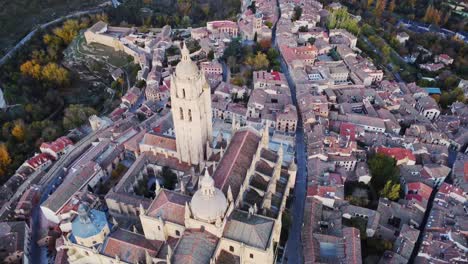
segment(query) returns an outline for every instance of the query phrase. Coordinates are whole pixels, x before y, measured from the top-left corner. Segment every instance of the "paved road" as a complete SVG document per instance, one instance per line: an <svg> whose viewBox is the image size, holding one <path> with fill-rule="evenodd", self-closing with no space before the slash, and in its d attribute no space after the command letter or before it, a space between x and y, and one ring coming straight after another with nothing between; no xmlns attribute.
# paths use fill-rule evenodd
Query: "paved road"
<svg viewBox="0 0 468 264"><path fill-rule="evenodd" d="M294 198L291 209L292 217L292 222L287 243L285 247L284 257L287 263L303 263L303 257L301 237L302 226L303 224L305 200L306 196L307 164L305 148L304 133L301 115L299 113L296 134L296 149L295 154L298 169L296 177L296 181L294 191ZM281 59L281 68L287 79L290 89L293 103L297 106L296 89L295 84L291 77L287 67L282 58ZM278 49L276 42L276 22L272 29L272 41L277 50ZM281 11L279 7L279 3L277 0L278 8L278 21L281 16Z"/></svg>
<svg viewBox="0 0 468 264"><path fill-rule="evenodd" d="M24 45L34 36L39 29L43 30L47 28L52 25L59 23L67 19L78 17L82 16L83 15L101 12L103 9L103 7L99 7L84 11L74 12L66 16L58 18L43 24L34 29L30 32L22 39L7 53L0 59L0 66L1 66L11 57Z"/></svg>
<svg viewBox="0 0 468 264"><path fill-rule="evenodd" d="M303 258L301 236L304 214L304 210L306 194L307 166L305 147L304 134L302 119L299 113L298 124L296 132L296 159L298 171L297 170L296 181L294 191L294 198L291 210L292 214L292 224L290 229L289 236L286 246L286 250L285 255L287 259L287 263L303 263ZM293 103L297 106L297 102L295 85L288 71L287 67L283 61L281 61L281 67L287 78L291 92Z"/></svg>

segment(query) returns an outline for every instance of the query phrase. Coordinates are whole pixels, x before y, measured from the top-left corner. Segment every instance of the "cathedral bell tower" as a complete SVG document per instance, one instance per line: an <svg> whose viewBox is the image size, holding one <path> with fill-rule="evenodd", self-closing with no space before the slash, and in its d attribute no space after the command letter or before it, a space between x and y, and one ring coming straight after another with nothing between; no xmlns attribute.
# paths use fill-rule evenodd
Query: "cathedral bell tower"
<svg viewBox="0 0 468 264"><path fill-rule="evenodd" d="M176 138L177 151L179 160L194 165L200 165L204 162L206 142L211 142L212 136L212 123L211 100L210 87L204 75L199 69L197 65L191 60L189 51L184 43L181 53L181 60L176 67L175 71L171 76L171 103L174 126Z"/></svg>

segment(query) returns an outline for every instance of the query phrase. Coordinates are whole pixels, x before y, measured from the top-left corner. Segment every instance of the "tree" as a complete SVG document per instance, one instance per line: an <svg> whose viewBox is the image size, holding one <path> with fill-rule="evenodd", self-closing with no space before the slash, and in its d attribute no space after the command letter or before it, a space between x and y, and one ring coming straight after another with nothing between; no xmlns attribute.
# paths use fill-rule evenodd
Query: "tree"
<svg viewBox="0 0 468 264"><path fill-rule="evenodd" d="M51 62L49 63L43 67L42 72L42 79L43 79L52 83L63 86L69 83L69 79L68 72L65 68L61 67L55 63Z"/></svg>
<svg viewBox="0 0 468 264"><path fill-rule="evenodd" d="M91 115L96 115L97 111L94 109L90 107L86 107L82 105L71 105L65 109L65 111L63 119L63 125L65 129L69 130L80 126L86 122Z"/></svg>
<svg viewBox="0 0 468 264"><path fill-rule="evenodd" d="M68 45L77 36L80 29L80 26L77 20L73 19L68 19L70 20L66 20L63 24L62 27L58 27L53 30L53 33L62 39L64 43Z"/></svg>
<svg viewBox="0 0 468 264"><path fill-rule="evenodd" d="M388 8L389 12L392 13L394 12L396 6L396 2L395 0L391 0L391 1Z"/></svg>
<svg viewBox="0 0 468 264"><path fill-rule="evenodd" d="M328 17L327 22L327 26L329 29L340 28L345 29L356 35L360 33L360 28L358 24L358 20L353 17L349 14L345 8L339 8L341 9L333 10Z"/></svg>
<svg viewBox="0 0 468 264"><path fill-rule="evenodd" d="M401 186L399 182L397 183L395 183L390 180L385 184L384 188L380 191L380 195L383 197L385 197L391 200L397 200L399 197L400 190Z"/></svg>
<svg viewBox="0 0 468 264"><path fill-rule="evenodd" d="M235 56L229 56L227 59L227 63L230 68L230 69L232 73L236 73L240 70L237 69L239 69L239 65L237 64L237 60Z"/></svg>
<svg viewBox="0 0 468 264"><path fill-rule="evenodd" d="M231 81L232 84L239 86L243 86L244 84L244 79L242 77L238 76L234 78Z"/></svg>
<svg viewBox="0 0 468 264"><path fill-rule="evenodd" d="M166 189L173 190L178 180L177 174L174 173L169 167L165 166L161 169L160 175L164 180L164 186Z"/></svg>
<svg viewBox="0 0 468 264"><path fill-rule="evenodd" d="M383 154L378 153L372 156L368 161L369 167L372 177L370 183L374 189L378 194L383 189L387 181L399 182L399 171L396 165L396 161L392 158Z"/></svg>
<svg viewBox="0 0 468 264"><path fill-rule="evenodd" d="M382 15L386 7L387 1L388 0L377 0L375 11L375 13L378 19L379 18L382 16Z"/></svg>
<svg viewBox="0 0 468 264"><path fill-rule="evenodd" d="M424 15L423 21L427 23L431 23L436 25L440 25L439 24L441 20L441 16L442 16L440 11L436 9L433 5L429 5L426 10L425 17Z"/></svg>
<svg viewBox="0 0 468 264"><path fill-rule="evenodd" d="M270 21L266 21L265 24L267 27L271 29L273 25L274 24Z"/></svg>
<svg viewBox="0 0 468 264"><path fill-rule="evenodd" d="M12 136L19 142L23 142L25 139L25 125L23 121L22 120L18 120L16 121L15 122L13 128L11 132Z"/></svg>
<svg viewBox="0 0 468 264"><path fill-rule="evenodd" d="M12 161L6 145L4 143L0 143L0 177L2 177L6 175L7 168L11 163Z"/></svg>
<svg viewBox="0 0 468 264"><path fill-rule="evenodd" d="M276 49L272 48L269 48L267 52L267 56L269 61L274 61L279 57L279 53Z"/></svg>
<svg viewBox="0 0 468 264"><path fill-rule="evenodd" d="M210 50L207 55L208 60L212 61L213 60L214 60L215 55L213 50L210 49Z"/></svg>
<svg viewBox="0 0 468 264"><path fill-rule="evenodd" d="M177 0L177 5L179 10L182 14L184 16L188 16L191 10L192 6L193 5L192 0Z"/></svg>
<svg viewBox="0 0 468 264"><path fill-rule="evenodd" d="M299 6L295 6L294 8L294 12L292 20L294 21L299 20L301 16L303 11L301 7Z"/></svg>
<svg viewBox="0 0 468 264"><path fill-rule="evenodd" d="M262 70L267 69L269 65L269 61L266 54L259 52L254 56L249 56L246 61L246 64L250 66L255 70Z"/></svg>
<svg viewBox="0 0 468 264"><path fill-rule="evenodd" d="M298 30L300 32L308 32L308 26L306 25L304 26L300 26Z"/></svg>
<svg viewBox="0 0 468 264"><path fill-rule="evenodd" d="M20 72L25 76L29 76L35 79L39 80L41 77L41 65L39 64L34 60L29 60L25 62L20 66Z"/></svg>
<svg viewBox="0 0 468 264"><path fill-rule="evenodd" d="M307 41L309 44L313 45L315 43L316 39L314 37L310 37Z"/></svg>

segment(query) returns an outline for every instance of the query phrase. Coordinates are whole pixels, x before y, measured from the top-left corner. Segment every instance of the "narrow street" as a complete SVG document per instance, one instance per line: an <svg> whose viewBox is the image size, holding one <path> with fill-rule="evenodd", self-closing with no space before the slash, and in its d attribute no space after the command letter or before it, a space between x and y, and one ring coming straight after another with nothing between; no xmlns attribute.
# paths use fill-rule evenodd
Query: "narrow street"
<svg viewBox="0 0 468 264"><path fill-rule="evenodd" d="M301 117L299 113L298 118L298 123L296 133L296 159L298 171L297 170L296 181L294 191L294 198L291 210L292 214L292 222L289 233L289 237L286 245L285 254L287 259L286 263L302 263L303 259L301 235L304 213L304 209L306 196L307 176L307 166L303 126ZM293 103L297 106L296 92L295 85L283 60L281 62L281 68L287 79L291 92Z"/></svg>
<svg viewBox="0 0 468 264"><path fill-rule="evenodd" d="M292 222L290 227L288 240L286 243L284 255L284 263L303 263L303 257L301 237L302 227L304 215L304 210L306 194L307 178L307 157L305 149L304 133L301 114L299 113L295 139L296 143L296 149L295 154L298 171L297 170L296 181L294 191L294 198L291 209ZM291 95L293 103L297 107L296 89L295 84L291 77L287 66L281 57L281 70L285 75L291 91ZM276 29L277 27L276 22L272 29L272 42L274 47L279 50L276 41ZM281 16L281 11L279 5L279 0L277 0L278 14L278 21Z"/></svg>

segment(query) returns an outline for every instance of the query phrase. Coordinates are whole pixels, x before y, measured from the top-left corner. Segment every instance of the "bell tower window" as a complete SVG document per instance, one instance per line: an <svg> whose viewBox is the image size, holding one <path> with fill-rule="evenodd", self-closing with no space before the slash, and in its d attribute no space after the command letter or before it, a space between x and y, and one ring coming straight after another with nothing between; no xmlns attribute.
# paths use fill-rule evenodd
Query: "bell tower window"
<svg viewBox="0 0 468 264"><path fill-rule="evenodd" d="M188 111L188 116L190 123L192 120L192 113L190 108Z"/></svg>
<svg viewBox="0 0 468 264"><path fill-rule="evenodd" d="M184 99L186 96L185 89L182 90L183 96Z"/></svg>
<svg viewBox="0 0 468 264"><path fill-rule="evenodd" d="M180 113L180 119L183 120L184 120L183 110L181 106L179 109Z"/></svg>

